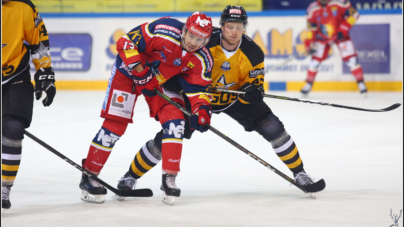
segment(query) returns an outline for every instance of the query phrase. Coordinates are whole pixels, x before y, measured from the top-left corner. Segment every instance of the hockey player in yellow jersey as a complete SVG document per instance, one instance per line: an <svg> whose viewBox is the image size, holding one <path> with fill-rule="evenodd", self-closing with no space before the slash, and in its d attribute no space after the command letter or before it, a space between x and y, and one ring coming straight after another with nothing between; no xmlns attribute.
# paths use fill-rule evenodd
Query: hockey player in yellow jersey
<svg viewBox="0 0 404 227"><path fill-rule="evenodd" d="M220 23L221 28L214 29L210 40L207 46L210 50L214 61L212 73L212 86L234 90L246 91L245 95L221 92L213 93L212 108L212 113L225 113L242 125L247 132L256 131L268 141L278 156L293 173L294 177L298 184L304 185L313 184L312 179L305 171L295 142L285 129L283 124L263 100L264 90L263 86L265 73L264 66L264 54L260 47L245 34L248 23L246 12L243 7L228 5L221 14ZM132 162L127 173L122 177L118 185L118 189L125 190L134 189L136 181L157 164L161 159L161 144L165 141L161 130L153 140L148 141L138 152ZM179 91L180 87L174 77L163 85L164 89L175 92ZM184 133L184 138L190 139L193 131L186 122Z"/></svg>
<svg viewBox="0 0 404 227"><path fill-rule="evenodd" d="M32 119L34 93L37 100L41 98L43 91L47 95L43 100L43 106L50 106L56 93L54 74L51 62L48 34L44 23L40 15L30 0L18 0L12 1L6 0L2 0L2 112L2 211L11 207L10 198L10 190L14 183L20 164L24 129L29 127ZM31 82L30 67L29 65L30 55L37 71L34 76L35 84L35 89Z"/></svg>

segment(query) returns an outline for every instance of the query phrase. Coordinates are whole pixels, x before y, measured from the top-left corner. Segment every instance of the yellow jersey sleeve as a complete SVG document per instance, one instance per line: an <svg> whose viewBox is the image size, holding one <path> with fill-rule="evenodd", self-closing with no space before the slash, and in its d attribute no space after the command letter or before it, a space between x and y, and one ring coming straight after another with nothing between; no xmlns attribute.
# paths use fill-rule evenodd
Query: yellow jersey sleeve
<svg viewBox="0 0 404 227"><path fill-rule="evenodd" d="M240 62L240 81L239 83L240 87L247 83L260 86L263 86L264 82L265 74L264 55L262 49L252 41L249 37L245 36L243 40L245 43L245 45L242 44L240 47L241 51ZM239 101L245 104L249 103L240 98L239 97Z"/></svg>
<svg viewBox="0 0 404 227"><path fill-rule="evenodd" d="M48 33L42 18L35 7L34 10L30 15L28 12L24 18L24 37L30 46L31 53L31 57L37 71L40 68L46 68L51 66L50 48L49 41Z"/></svg>

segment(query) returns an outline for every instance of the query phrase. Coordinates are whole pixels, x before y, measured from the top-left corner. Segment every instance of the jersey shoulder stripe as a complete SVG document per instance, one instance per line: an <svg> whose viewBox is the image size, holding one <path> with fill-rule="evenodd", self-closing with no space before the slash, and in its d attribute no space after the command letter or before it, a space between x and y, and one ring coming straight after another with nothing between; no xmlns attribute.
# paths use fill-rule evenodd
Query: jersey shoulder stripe
<svg viewBox="0 0 404 227"><path fill-rule="evenodd" d="M307 15L311 13L321 7L319 6L317 1L313 2L312 2L307 9Z"/></svg>
<svg viewBox="0 0 404 227"><path fill-rule="evenodd" d="M345 0L332 0L331 2L330 0L329 6L331 6L335 5L339 6L343 8L347 8L351 6L350 2Z"/></svg>
<svg viewBox="0 0 404 227"><path fill-rule="evenodd" d="M194 52L194 56L201 62L202 69L201 74L201 78L206 81L211 81L211 73L213 66L213 62L212 57L209 50L206 48L204 47L199 50Z"/></svg>
<svg viewBox="0 0 404 227"><path fill-rule="evenodd" d="M246 35L243 35L242 40L242 42L240 46L240 50L244 53L250 62L252 66L253 67L254 67L259 64L264 62L264 54L261 48L251 39Z"/></svg>
<svg viewBox="0 0 404 227"><path fill-rule="evenodd" d="M206 66L206 72L210 72L212 70L213 66L213 59L211 53L209 49L205 47L202 47L202 48L196 51L195 53L199 54L202 57L204 62Z"/></svg>
<svg viewBox="0 0 404 227"><path fill-rule="evenodd" d="M151 22L146 25L146 32L151 36L158 36L167 39L171 40L179 44L181 37L182 27L185 24L173 18L169 17L165 17Z"/></svg>

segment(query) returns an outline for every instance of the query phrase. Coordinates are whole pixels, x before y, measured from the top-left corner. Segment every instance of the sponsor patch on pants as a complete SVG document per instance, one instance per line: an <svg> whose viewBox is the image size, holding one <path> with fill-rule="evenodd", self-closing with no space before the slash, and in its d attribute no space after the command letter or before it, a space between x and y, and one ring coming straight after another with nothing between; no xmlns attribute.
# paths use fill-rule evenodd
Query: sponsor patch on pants
<svg viewBox="0 0 404 227"><path fill-rule="evenodd" d="M108 114L122 117L124 118L131 119L132 113L136 98L136 95L122 91L114 89L112 94L112 98L110 104L108 112Z"/></svg>

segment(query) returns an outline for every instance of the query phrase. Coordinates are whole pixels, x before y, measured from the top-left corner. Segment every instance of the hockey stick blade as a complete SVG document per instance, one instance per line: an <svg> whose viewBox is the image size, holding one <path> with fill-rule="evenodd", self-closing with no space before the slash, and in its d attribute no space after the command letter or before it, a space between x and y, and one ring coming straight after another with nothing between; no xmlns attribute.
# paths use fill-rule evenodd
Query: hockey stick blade
<svg viewBox="0 0 404 227"><path fill-rule="evenodd" d="M391 106L381 110L385 111L390 111L395 109L401 106L401 104L399 103L395 103L397 104L394 104Z"/></svg>
<svg viewBox="0 0 404 227"><path fill-rule="evenodd" d="M324 180L322 179L312 184L307 185L303 186L301 186L306 193L312 193L319 192L325 189L326 185Z"/></svg>
<svg viewBox="0 0 404 227"><path fill-rule="evenodd" d="M153 194L152 190L148 189L136 189L134 190L118 190L114 191L115 194L120 196L123 197L152 197L153 195Z"/></svg>
<svg viewBox="0 0 404 227"><path fill-rule="evenodd" d="M31 138L33 140L41 145L62 159L79 170L83 173L89 176L91 176L98 182L111 191L120 196L125 197L149 197L153 196L153 194L152 190L148 189L141 189L124 191L114 188L108 184L97 177L97 176L90 172L84 169L79 165L74 162L44 142L27 131L24 131L24 134Z"/></svg>

